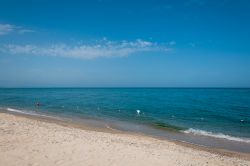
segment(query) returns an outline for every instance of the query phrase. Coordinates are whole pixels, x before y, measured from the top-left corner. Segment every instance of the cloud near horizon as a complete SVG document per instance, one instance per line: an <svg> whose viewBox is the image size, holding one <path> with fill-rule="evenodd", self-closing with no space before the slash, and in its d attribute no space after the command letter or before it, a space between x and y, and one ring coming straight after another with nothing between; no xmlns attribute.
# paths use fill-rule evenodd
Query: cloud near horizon
<svg viewBox="0 0 250 166"><path fill-rule="evenodd" d="M105 39L93 44L80 44L75 46L64 44L55 44L47 46L29 45L16 45L12 44L4 45L1 49L1 51L7 53L11 54L30 55L50 56L67 57L85 59L105 58L114 57L124 57L140 52L167 52L171 50L167 45L160 44L152 42L139 39L132 41L110 41Z"/></svg>
<svg viewBox="0 0 250 166"><path fill-rule="evenodd" d="M1 24L0 22L0 36L7 35L13 32L17 32L19 34L28 33L35 32L34 30L23 28L24 27L8 24Z"/></svg>
<svg viewBox="0 0 250 166"><path fill-rule="evenodd" d="M14 30L14 26L13 26L9 24L0 24L0 35L6 35L10 33Z"/></svg>

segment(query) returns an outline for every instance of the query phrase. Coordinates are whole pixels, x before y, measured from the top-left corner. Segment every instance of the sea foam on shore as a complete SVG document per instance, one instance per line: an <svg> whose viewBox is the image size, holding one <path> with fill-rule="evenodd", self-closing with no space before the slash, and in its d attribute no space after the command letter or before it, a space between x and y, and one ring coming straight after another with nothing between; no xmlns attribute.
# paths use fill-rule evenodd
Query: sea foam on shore
<svg viewBox="0 0 250 166"><path fill-rule="evenodd" d="M229 140L232 141L242 142L246 143L250 143L250 139L244 138L235 137L223 134L224 133L215 133L207 131L195 129L190 128L190 129L183 131L185 133L189 133L187 134L191 133L195 135L207 136L216 138Z"/></svg>

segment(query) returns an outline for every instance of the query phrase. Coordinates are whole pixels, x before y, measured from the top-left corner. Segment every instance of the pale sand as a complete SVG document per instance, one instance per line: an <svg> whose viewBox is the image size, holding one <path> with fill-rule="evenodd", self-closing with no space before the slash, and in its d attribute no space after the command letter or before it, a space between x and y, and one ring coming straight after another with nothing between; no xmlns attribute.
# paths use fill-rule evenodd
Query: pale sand
<svg viewBox="0 0 250 166"><path fill-rule="evenodd" d="M168 165L172 166L177 165L217 165L215 166L222 165L228 166L235 165L250 165L249 154L245 155L244 159L238 155L233 155L229 156L213 153L195 148L180 145L173 142L144 136L129 134L100 132L71 127L64 126L56 123L52 123L31 118L23 117L4 113L0 113L0 165L5 166L16 165L20 166L31 165L42 165L46 166L63 165L99 165L103 166L118 165L131 166L136 165L145 166Z"/></svg>

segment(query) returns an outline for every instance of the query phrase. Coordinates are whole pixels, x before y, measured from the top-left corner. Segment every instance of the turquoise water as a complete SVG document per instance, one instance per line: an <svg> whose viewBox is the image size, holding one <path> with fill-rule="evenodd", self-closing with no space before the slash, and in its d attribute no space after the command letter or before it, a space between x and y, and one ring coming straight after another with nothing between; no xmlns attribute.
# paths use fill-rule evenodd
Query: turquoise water
<svg viewBox="0 0 250 166"><path fill-rule="evenodd" d="M188 88L101 88L36 88L29 88L27 89L0 89L0 107L12 111L19 110L66 117L91 118L102 120L108 120L148 126L165 131L173 131L213 137L235 141L240 141L250 143L250 89L206 89L198 88L194 89ZM35 103L40 102L41 106L37 107Z"/></svg>

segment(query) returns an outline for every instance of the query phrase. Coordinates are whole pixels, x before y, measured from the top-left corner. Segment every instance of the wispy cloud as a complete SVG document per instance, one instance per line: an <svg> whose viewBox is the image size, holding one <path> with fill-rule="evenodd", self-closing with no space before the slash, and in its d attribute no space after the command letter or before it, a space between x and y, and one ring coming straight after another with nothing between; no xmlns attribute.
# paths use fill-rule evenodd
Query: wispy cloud
<svg viewBox="0 0 250 166"><path fill-rule="evenodd" d="M12 32L15 28L13 25L7 24L0 24L0 35L6 35Z"/></svg>
<svg viewBox="0 0 250 166"><path fill-rule="evenodd" d="M30 55L51 56L68 57L86 59L102 58L115 57L124 57L140 52L167 52L171 50L168 46L152 42L139 39L132 41L112 41L105 39L92 44L87 44L73 45L75 46L64 44L55 44L47 46L29 45L13 45L11 44L3 46L1 50L7 53L11 54Z"/></svg>
<svg viewBox="0 0 250 166"><path fill-rule="evenodd" d="M0 22L0 35L7 35L13 32L15 32L21 34L25 33L36 32L33 30L24 28L24 27L14 25L8 24L1 24Z"/></svg>
<svg viewBox="0 0 250 166"><path fill-rule="evenodd" d="M29 33L36 32L34 30L28 29L19 29L18 32L20 34Z"/></svg>
<svg viewBox="0 0 250 166"><path fill-rule="evenodd" d="M176 45L176 41L170 41L168 44L171 46Z"/></svg>

